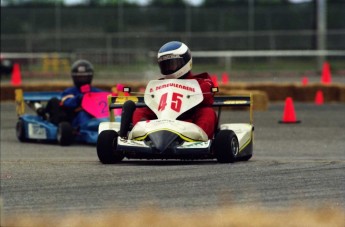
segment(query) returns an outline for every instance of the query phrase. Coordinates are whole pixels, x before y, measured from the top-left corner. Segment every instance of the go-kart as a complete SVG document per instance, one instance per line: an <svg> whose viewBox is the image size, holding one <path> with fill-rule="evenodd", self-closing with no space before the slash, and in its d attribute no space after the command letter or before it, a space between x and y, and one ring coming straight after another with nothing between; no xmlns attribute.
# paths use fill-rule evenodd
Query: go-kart
<svg viewBox="0 0 345 227"><path fill-rule="evenodd" d="M114 122L114 116L110 115L110 121L100 123L99 128L99 134L97 142L97 154L101 163L106 164L118 163L125 157L129 159L179 159L183 160L204 159L216 159L221 163L231 163L237 161L247 161L252 157L253 151L253 133L254 129L252 111L252 100L251 95L245 96L224 96L214 97L214 102L213 107L218 108L217 114L218 120L214 137L211 140L202 129L193 123L177 120L178 116L202 102L203 98L203 94L197 80L186 80L170 79L168 80L154 80L149 82L147 86L143 97L113 97L109 98L109 110L118 108L122 108L121 122ZM220 124L221 111L222 107L244 107L250 110L250 123L232 123ZM134 109L148 106L156 115L158 119L152 120L141 121L131 127L131 120ZM218 88L212 88L212 92L218 91Z"/></svg>
<svg viewBox="0 0 345 227"><path fill-rule="evenodd" d="M107 96L111 94L107 92L91 92L84 94L81 105L82 109L89 113L94 117L89 121L82 124L77 128L73 128L69 122L66 121L60 122L57 126L44 117L37 114L25 113L25 106L27 106L36 113L36 106L39 102L40 105L48 101L53 98L61 99L61 92L23 92L22 89L16 89L15 91L16 111L18 115L18 120L16 126L16 136L20 142L38 141L41 142L56 142L63 146L71 145L74 142L93 144L97 144L98 131L98 127L101 122L108 121L109 117ZM115 120L119 121L121 116L116 116Z"/></svg>

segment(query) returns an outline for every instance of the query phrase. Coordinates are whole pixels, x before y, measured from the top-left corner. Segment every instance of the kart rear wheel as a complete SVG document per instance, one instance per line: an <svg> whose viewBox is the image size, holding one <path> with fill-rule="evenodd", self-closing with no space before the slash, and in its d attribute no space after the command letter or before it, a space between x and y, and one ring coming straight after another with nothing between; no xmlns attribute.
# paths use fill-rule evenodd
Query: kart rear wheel
<svg viewBox="0 0 345 227"><path fill-rule="evenodd" d="M223 163L231 163L235 162L239 153L239 143L236 134L231 130L222 130L216 135L214 149L216 157L218 162Z"/></svg>
<svg viewBox="0 0 345 227"><path fill-rule="evenodd" d="M73 129L70 123L68 122L60 122L58 126L57 139L58 143L62 146L67 146L72 144L74 140L73 131Z"/></svg>
<svg viewBox="0 0 345 227"><path fill-rule="evenodd" d="M116 152L118 134L116 131L110 130L106 130L101 132L98 136L97 143L97 154L99 159L101 163L106 164L113 164L119 162L124 158L123 154L117 151Z"/></svg>
<svg viewBox="0 0 345 227"><path fill-rule="evenodd" d="M16 124L16 135L19 141L22 142L27 142L28 140L25 136L25 132L24 121L21 119L19 119Z"/></svg>

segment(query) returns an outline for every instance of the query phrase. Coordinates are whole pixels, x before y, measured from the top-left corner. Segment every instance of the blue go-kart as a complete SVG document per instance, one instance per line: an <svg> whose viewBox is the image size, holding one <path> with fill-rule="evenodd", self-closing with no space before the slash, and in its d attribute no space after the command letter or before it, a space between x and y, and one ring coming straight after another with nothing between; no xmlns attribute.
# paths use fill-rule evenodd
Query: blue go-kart
<svg viewBox="0 0 345 227"><path fill-rule="evenodd" d="M75 142L91 144L96 144L98 136L98 127L101 122L109 121L108 97L106 97L112 93L104 92L91 92L84 95L81 106L83 109L94 117L90 120L82 124L77 128L73 128L70 122L65 121L61 122L57 125L50 122L50 121L36 113L36 107L37 103L42 104L53 98L61 99L61 92L23 92L22 89L16 89L15 91L16 111L18 115L18 120L16 126L16 136L20 142L30 142L34 141L38 142L57 143L63 146L68 146ZM25 113L25 106L27 106L34 111L35 114ZM120 114L115 114L115 121L120 121Z"/></svg>

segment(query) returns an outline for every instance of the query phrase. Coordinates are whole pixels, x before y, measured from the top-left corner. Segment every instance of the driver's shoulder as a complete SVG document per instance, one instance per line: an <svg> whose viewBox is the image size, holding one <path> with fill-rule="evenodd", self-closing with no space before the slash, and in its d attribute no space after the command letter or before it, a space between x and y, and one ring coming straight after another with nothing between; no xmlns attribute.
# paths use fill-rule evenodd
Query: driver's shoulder
<svg viewBox="0 0 345 227"><path fill-rule="evenodd" d="M202 73L197 74L193 74L191 77L191 79L195 78L193 79L210 79L211 78L209 73L205 72Z"/></svg>
<svg viewBox="0 0 345 227"><path fill-rule="evenodd" d="M91 87L91 92L103 92L103 90L99 88L95 87Z"/></svg>
<svg viewBox="0 0 345 227"><path fill-rule="evenodd" d="M70 88L66 88L62 93L62 95L72 94L76 95L75 94L79 93L79 92L78 88L74 87L68 87Z"/></svg>

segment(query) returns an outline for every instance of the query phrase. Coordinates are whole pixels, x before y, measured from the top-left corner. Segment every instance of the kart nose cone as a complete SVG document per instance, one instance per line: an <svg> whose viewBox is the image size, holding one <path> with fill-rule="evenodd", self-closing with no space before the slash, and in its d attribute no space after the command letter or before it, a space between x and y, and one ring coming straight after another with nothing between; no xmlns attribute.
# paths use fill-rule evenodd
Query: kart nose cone
<svg viewBox="0 0 345 227"><path fill-rule="evenodd" d="M178 135L172 132L168 131L159 131L149 134L149 138L150 138L155 148L159 150L161 153L163 152L177 139Z"/></svg>

